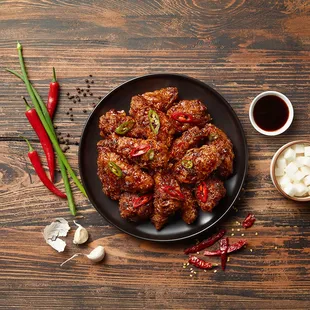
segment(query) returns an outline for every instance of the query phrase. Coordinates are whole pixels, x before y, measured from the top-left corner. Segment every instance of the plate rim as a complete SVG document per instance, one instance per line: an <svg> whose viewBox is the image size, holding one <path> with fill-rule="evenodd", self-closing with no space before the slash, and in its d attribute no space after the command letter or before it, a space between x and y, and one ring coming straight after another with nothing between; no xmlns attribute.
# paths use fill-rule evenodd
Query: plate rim
<svg viewBox="0 0 310 310"><path fill-rule="evenodd" d="M170 73L157 73L153 74L148 74L132 78L122 83L115 87L109 92L98 102L96 106L89 115L85 122L81 133L81 137L79 142L78 157L78 168L81 180L87 194L88 199L99 214L109 223L121 231L129 235L139 239L148 241L166 243L179 241L193 238L213 228L226 216L233 206L239 197L246 179L248 171L248 166L249 154L247 142L243 126L238 116L232 107L226 99L216 90L207 84L197 79L190 76L184 74ZM158 239L140 236L134 233L127 231L118 225L109 220L101 211L96 205L90 196L88 191L87 186L84 181L84 174L81 167L81 159L82 155L81 146L84 139L86 128L89 121L92 116L95 112L97 108L105 99L111 95L121 87L132 82L144 79L154 77L152 78L160 77L164 78L169 76L180 77L190 80L192 82L197 83L206 88L220 98L225 104L234 116L238 124L241 129L241 134L243 143L245 147L245 167L242 178L240 186L233 200L225 212L215 221L211 224L199 231L182 237L167 239Z"/></svg>

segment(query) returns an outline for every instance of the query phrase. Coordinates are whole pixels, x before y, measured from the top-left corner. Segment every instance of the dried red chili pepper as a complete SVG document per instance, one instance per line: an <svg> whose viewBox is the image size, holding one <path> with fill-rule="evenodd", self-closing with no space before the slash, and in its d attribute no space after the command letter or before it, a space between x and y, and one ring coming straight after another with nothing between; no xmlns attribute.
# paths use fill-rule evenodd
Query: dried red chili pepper
<svg viewBox="0 0 310 310"><path fill-rule="evenodd" d="M242 224L243 227L246 228L250 228L254 223L256 219L254 215L252 214L248 214L246 218L244 220Z"/></svg>
<svg viewBox="0 0 310 310"><path fill-rule="evenodd" d="M207 201L208 197L208 189L206 183L207 182L201 181L198 186L196 192L196 196L201 202L205 203Z"/></svg>
<svg viewBox="0 0 310 310"><path fill-rule="evenodd" d="M179 200L184 200L185 198L181 191L172 186L163 186L162 189L163 191L172 197Z"/></svg>
<svg viewBox="0 0 310 310"><path fill-rule="evenodd" d="M133 207L135 207L136 208L141 206L147 203L153 198L153 194L146 194L148 195L139 196L133 199Z"/></svg>
<svg viewBox="0 0 310 310"><path fill-rule="evenodd" d="M39 139L45 154L49 170L51 181L54 182L55 161L55 157L53 147L48 135L43 126L37 113L35 109L30 107L27 102L25 98L23 98L25 102L26 106L26 110L25 114L29 122L36 133Z"/></svg>
<svg viewBox="0 0 310 310"><path fill-rule="evenodd" d="M171 114L171 117L175 120L182 123L191 123L196 122L196 120L191 114L182 112L175 112Z"/></svg>
<svg viewBox="0 0 310 310"><path fill-rule="evenodd" d="M227 254L234 252L242 248L243 246L247 244L247 241L243 239L242 239L237 242L231 245L229 245L227 252ZM221 255L221 251L219 250L215 250L217 251L204 251L203 255L206 256L219 256Z"/></svg>
<svg viewBox="0 0 310 310"><path fill-rule="evenodd" d="M184 253L187 254L191 253L195 253L206 248L211 246L223 237L226 232L226 231L224 228L222 231L221 229L218 233L203 241L198 244L184 250Z"/></svg>
<svg viewBox="0 0 310 310"><path fill-rule="evenodd" d="M191 264L198 268L203 269L211 269L213 267L212 263L207 262L195 256L191 256L188 261Z"/></svg>
<svg viewBox="0 0 310 310"><path fill-rule="evenodd" d="M228 245L228 237L221 239L219 243L220 243L221 260L221 266L223 271L225 270L226 266L227 259Z"/></svg>
<svg viewBox="0 0 310 310"><path fill-rule="evenodd" d="M130 153L130 156L133 157L137 157L142 155L146 153L150 150L151 146L148 144L146 145L141 145L132 149Z"/></svg>
<svg viewBox="0 0 310 310"><path fill-rule="evenodd" d="M50 84L49 92L48 96L47 107L48 112L51 118L53 118L58 101L59 91L59 83L57 82L55 69L53 66L53 78L51 83Z"/></svg>
<svg viewBox="0 0 310 310"><path fill-rule="evenodd" d="M37 174L44 185L52 192L56 195L62 198L67 198L67 196L57 188L55 186L48 178L44 170L38 154L32 147L29 141L25 138L24 138L28 144L29 148L28 156Z"/></svg>

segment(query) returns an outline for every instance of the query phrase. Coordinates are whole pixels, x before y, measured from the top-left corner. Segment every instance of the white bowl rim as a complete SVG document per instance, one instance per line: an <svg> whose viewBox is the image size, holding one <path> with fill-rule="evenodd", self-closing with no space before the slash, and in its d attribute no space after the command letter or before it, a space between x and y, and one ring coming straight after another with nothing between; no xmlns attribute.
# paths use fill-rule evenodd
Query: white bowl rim
<svg viewBox="0 0 310 310"><path fill-rule="evenodd" d="M283 94L279 92L275 91L264 91L255 97L252 102L249 109L249 115L250 121L253 127L259 132L264 135L269 136L275 136L281 134L287 130L290 126L292 123L294 116L294 111L293 106L290 100ZM272 95L276 96L280 98L287 104L289 111L289 116L285 124L279 129L275 131L266 131L260 128L255 121L253 116L254 108L258 100L268 95Z"/></svg>

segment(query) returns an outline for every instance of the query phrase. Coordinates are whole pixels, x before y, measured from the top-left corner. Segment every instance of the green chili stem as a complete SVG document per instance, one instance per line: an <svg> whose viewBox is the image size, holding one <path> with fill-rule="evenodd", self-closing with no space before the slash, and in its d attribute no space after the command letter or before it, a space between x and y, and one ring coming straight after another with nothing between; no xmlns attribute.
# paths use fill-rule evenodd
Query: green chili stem
<svg viewBox="0 0 310 310"><path fill-rule="evenodd" d="M22 46L18 42L17 47L19 58L21 69L23 76L16 75L23 80L26 85L27 90L29 94L37 112L42 123L51 140L52 143L59 158L59 161L63 161L62 162L68 171L69 175L71 176L75 183L83 194L87 197L87 195L83 186L75 174L62 151L60 147L56 138L54 129L46 107L41 98L34 88L30 83L28 79L22 53ZM46 119L44 115L42 111L46 111ZM16 74L10 70L11 73Z"/></svg>
<svg viewBox="0 0 310 310"><path fill-rule="evenodd" d="M53 77L52 82L55 82L53 83L57 82L56 76L56 72L54 66L53 69Z"/></svg>

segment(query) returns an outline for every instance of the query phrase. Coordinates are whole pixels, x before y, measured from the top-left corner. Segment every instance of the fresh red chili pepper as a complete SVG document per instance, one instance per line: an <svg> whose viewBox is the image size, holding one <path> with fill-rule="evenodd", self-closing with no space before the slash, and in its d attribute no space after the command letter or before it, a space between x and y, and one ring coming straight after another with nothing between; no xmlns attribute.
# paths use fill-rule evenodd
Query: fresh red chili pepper
<svg viewBox="0 0 310 310"><path fill-rule="evenodd" d="M49 92L48 96L47 107L48 112L51 118L53 118L56 108L58 102L59 90L59 83L57 82L55 69L53 66L53 78L51 83L50 84Z"/></svg>
<svg viewBox="0 0 310 310"><path fill-rule="evenodd" d="M172 197L179 200L184 200L185 198L181 191L172 186L166 186L168 185L162 187L162 189L163 191Z"/></svg>
<svg viewBox="0 0 310 310"><path fill-rule="evenodd" d="M191 123L196 122L196 120L191 114L182 112L173 112L171 115L172 118L177 121L183 123Z"/></svg>
<svg viewBox="0 0 310 310"><path fill-rule="evenodd" d="M39 139L46 156L46 159L48 164L51 181L54 182L55 159L55 157L53 147L46 131L45 130L35 109L30 107L27 102L25 98L23 98L25 102L26 106L26 110L25 114L29 122L36 133Z"/></svg>
<svg viewBox="0 0 310 310"><path fill-rule="evenodd" d="M195 256L191 256L188 261L189 263L198 268L203 269L211 269L213 267L212 263L207 262Z"/></svg>
<svg viewBox="0 0 310 310"><path fill-rule="evenodd" d="M226 232L226 230L224 229L222 230L221 230L216 234L203 241L198 244L184 250L184 253L187 254L191 253L195 253L206 248L211 246L216 242L222 238Z"/></svg>
<svg viewBox="0 0 310 310"><path fill-rule="evenodd" d="M221 239L219 243L220 243L221 260L221 266L223 271L225 270L226 266L227 259L228 245L228 237Z"/></svg>
<svg viewBox="0 0 310 310"><path fill-rule="evenodd" d="M243 227L246 228L250 228L254 223L256 219L254 215L252 214L248 214L246 218L244 220L242 224Z"/></svg>
<svg viewBox="0 0 310 310"><path fill-rule="evenodd" d="M148 195L139 196L133 199L133 207L135 207L136 208L141 206L147 203L153 198L153 194L146 194Z"/></svg>
<svg viewBox="0 0 310 310"><path fill-rule="evenodd" d="M131 153L130 151L130 156L133 157L137 157L142 155L146 153L150 150L151 146L148 144L146 145L141 145L132 149Z"/></svg>
<svg viewBox="0 0 310 310"><path fill-rule="evenodd" d="M242 248L243 246L247 244L247 241L243 239L242 239L237 242L231 245L229 245L227 252L227 254L234 252ZM206 251L202 254L205 256L219 256L221 255L221 251L219 250L215 250L217 251Z"/></svg>
<svg viewBox="0 0 310 310"><path fill-rule="evenodd" d="M205 203L207 201L208 197L208 189L206 183L207 182L201 181L198 186L196 192L196 196L201 202Z"/></svg>
<svg viewBox="0 0 310 310"><path fill-rule="evenodd" d="M58 189L48 178L44 170L40 159L38 153L34 150L29 141L25 138L24 138L28 144L29 148L28 156L37 174L44 185L53 193L58 196L62 198L67 198L66 194L65 194Z"/></svg>

